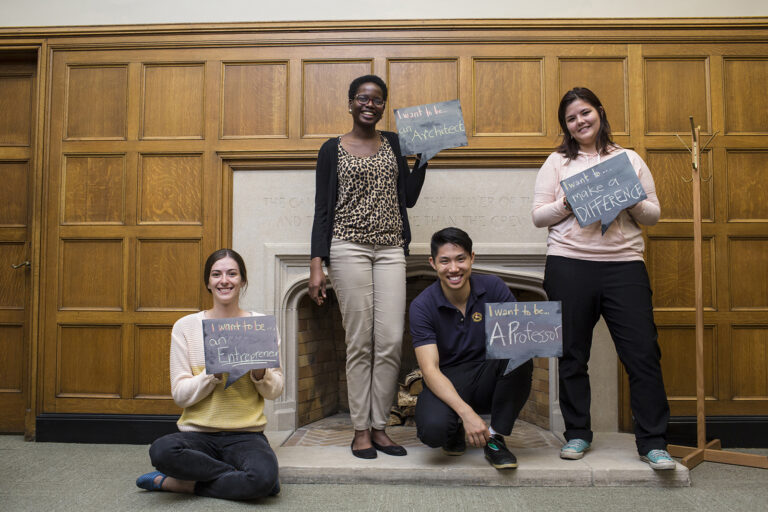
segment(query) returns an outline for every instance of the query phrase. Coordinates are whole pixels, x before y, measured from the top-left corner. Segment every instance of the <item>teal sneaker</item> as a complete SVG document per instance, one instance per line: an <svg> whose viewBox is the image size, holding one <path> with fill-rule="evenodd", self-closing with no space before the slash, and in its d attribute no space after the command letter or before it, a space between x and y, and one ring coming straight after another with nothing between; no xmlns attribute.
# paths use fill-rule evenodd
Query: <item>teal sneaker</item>
<svg viewBox="0 0 768 512"><path fill-rule="evenodd" d="M571 439L560 449L560 458L564 459L575 460L581 459L590 448L590 443L582 439Z"/></svg>
<svg viewBox="0 0 768 512"><path fill-rule="evenodd" d="M645 455L640 457L642 461L647 463L655 470L671 470L676 468L676 464L670 455L666 450L655 449L650 451Z"/></svg>

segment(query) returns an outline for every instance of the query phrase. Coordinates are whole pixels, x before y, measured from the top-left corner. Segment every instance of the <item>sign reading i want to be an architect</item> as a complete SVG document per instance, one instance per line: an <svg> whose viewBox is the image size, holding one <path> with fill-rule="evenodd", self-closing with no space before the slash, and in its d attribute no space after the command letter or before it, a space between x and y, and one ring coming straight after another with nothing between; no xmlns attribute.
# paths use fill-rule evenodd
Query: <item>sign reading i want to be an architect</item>
<svg viewBox="0 0 768 512"><path fill-rule="evenodd" d="M645 199L647 196L626 153L622 153L580 173L565 179L560 182L573 212L582 228L600 220L603 235L611 223L619 214L622 210L632 206Z"/></svg>
<svg viewBox="0 0 768 512"><path fill-rule="evenodd" d="M449 101L409 107L394 110L402 156L412 155L416 154L421 155L421 164L425 163L436 155L442 149L464 146L468 144L461 108L459 100Z"/></svg>
<svg viewBox="0 0 768 512"><path fill-rule="evenodd" d="M228 373L225 388L229 386L252 369L273 368L279 367L279 357L278 338L275 316L261 316L216 319L203 319L204 350L207 374Z"/></svg>
<svg viewBox="0 0 768 512"><path fill-rule="evenodd" d="M513 370L533 357L558 357L562 355L562 318L560 301L543 301L539 302L523 302L487 303L485 313L486 359L510 359L504 374Z"/></svg>

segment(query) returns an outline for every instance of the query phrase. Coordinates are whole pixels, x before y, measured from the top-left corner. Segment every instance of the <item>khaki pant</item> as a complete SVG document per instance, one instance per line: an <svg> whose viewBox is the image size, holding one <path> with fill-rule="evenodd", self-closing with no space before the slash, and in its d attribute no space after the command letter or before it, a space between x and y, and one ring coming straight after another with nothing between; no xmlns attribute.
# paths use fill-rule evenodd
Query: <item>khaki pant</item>
<svg viewBox="0 0 768 512"><path fill-rule="evenodd" d="M405 258L403 249L399 247L362 244L333 239L331 244L329 273L339 303L346 336L347 355L346 364L348 399L352 422L355 430L365 430L371 427L381 430L385 428L394 396L399 371L404 324L406 287Z"/></svg>

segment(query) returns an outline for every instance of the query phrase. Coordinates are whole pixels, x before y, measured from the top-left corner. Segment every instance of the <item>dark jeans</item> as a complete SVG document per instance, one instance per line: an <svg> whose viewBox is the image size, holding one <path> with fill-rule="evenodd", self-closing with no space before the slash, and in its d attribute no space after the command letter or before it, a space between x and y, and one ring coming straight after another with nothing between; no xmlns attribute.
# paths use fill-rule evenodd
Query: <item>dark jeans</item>
<svg viewBox="0 0 768 512"><path fill-rule="evenodd" d="M546 258L544 287L550 300L562 300L563 336L563 355L559 361L560 404L566 428L564 435L567 440L578 438L591 442L593 436L590 416L591 392L588 371L593 329L602 313L608 327L619 357L629 375L630 403L634 417L636 442L639 453L644 455L651 449L666 449L666 431L670 413L663 382L660 364L661 353L657 341L657 332L653 317L652 293L645 265L643 261L617 262L599 262L552 256Z"/></svg>
<svg viewBox="0 0 768 512"><path fill-rule="evenodd" d="M508 360L488 360L479 362L469 362L446 368L441 368L442 373L451 381L459 395L477 414L491 414L491 426L497 432L503 435L509 435L519 414L530 394L533 365L530 360L504 376ZM425 385L418 398L415 415L418 437L425 444L431 447L442 447L459 429L458 415Z"/></svg>
<svg viewBox="0 0 768 512"><path fill-rule="evenodd" d="M276 457L263 433L259 432L219 432L213 433L191 432L178 432L161 437L152 444L149 450L152 464L161 472L176 479L195 481L195 494L203 496L236 500L247 500L266 496L272 493L278 483L278 465Z"/></svg>

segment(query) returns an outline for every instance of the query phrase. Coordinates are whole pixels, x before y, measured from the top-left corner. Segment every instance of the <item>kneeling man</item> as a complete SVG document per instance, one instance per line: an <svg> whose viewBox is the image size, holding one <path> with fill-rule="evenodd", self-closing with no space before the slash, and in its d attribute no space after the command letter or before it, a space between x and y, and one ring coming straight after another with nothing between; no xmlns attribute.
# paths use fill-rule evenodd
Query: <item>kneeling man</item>
<svg viewBox="0 0 768 512"><path fill-rule="evenodd" d="M533 364L530 360L506 375L507 360L486 360L484 315L486 302L509 302L517 300L502 280L495 276L472 275L473 254L471 238L461 229L448 227L432 235L430 264L437 272L438 280L423 291L410 305L410 326L417 359L423 374L425 386L419 396L416 408L416 422L419 440L431 447L442 447L447 455L462 455L467 443L476 447L484 447L485 456L495 469L517 468L517 458L506 448L503 436L511 433L514 424L530 393ZM491 413L490 426L478 415Z"/></svg>

